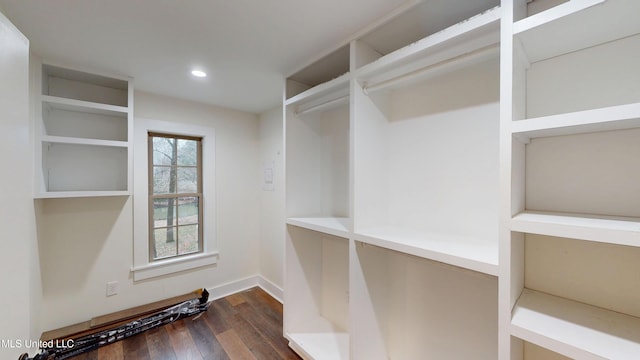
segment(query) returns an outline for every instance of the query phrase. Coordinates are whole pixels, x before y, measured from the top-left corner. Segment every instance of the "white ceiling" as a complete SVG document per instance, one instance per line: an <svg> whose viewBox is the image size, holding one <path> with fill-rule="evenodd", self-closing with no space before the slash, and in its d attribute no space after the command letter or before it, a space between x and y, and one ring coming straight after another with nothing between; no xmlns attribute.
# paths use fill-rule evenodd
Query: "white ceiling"
<svg viewBox="0 0 640 360"><path fill-rule="evenodd" d="M0 10L30 39L33 52L47 60L133 77L136 89L241 110L258 113L279 105L282 95L282 78L339 45L368 23L403 4L404 0L47 0L0 0ZM193 78L189 72L194 66L203 69L210 74L206 79Z"/></svg>

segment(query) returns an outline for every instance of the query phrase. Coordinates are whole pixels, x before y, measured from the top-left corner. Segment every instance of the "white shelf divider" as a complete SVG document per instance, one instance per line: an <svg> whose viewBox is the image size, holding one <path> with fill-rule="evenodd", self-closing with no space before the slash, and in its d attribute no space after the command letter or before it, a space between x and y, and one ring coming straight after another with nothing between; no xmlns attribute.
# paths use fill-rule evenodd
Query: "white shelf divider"
<svg viewBox="0 0 640 360"><path fill-rule="evenodd" d="M640 359L640 318L635 317L557 297L528 289L524 289L513 311L511 325L511 332L514 336L572 358L581 359Z"/></svg>
<svg viewBox="0 0 640 360"><path fill-rule="evenodd" d="M640 103L628 104L575 112L514 121L512 122L511 127L512 133L519 137L528 139L532 138L575 134L582 133L628 129L640 127Z"/></svg>
<svg viewBox="0 0 640 360"><path fill-rule="evenodd" d="M455 235L436 233L427 233L396 227L387 226L354 233L354 239L361 242L447 264L494 276L498 276L498 245L480 241L474 238Z"/></svg>
<svg viewBox="0 0 640 360"><path fill-rule="evenodd" d="M513 217L511 223L511 230L520 232L553 236L628 246L640 247L640 218L598 217L594 216L544 212L523 212Z"/></svg>
<svg viewBox="0 0 640 360"><path fill-rule="evenodd" d="M296 226L307 229L332 235L339 237L346 238L350 237L351 220L349 218L333 217L312 217L307 218L287 218L287 224Z"/></svg>
<svg viewBox="0 0 640 360"><path fill-rule="evenodd" d="M49 191L45 192L41 192L34 197L39 199L54 198L72 198L95 197L101 197L124 196L129 196L131 192L125 191Z"/></svg>
<svg viewBox="0 0 640 360"><path fill-rule="evenodd" d="M637 19L637 15L640 11L640 2L633 0L572 0L514 23L513 28L515 36L521 41L530 63L546 59L640 33L640 23Z"/></svg>

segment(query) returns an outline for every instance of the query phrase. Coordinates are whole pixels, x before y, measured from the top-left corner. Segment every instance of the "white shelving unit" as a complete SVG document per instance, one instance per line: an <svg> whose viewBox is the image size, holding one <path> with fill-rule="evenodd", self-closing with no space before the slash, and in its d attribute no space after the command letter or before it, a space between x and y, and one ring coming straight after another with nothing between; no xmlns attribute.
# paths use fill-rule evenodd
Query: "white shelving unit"
<svg viewBox="0 0 640 360"><path fill-rule="evenodd" d="M640 357L640 306L640 283L629 274L638 273L637 259L640 254L640 166L636 160L640 155L640 75L636 60L640 55L640 24L634 17L640 10L640 3L626 0L583 0L534 2L503 0L501 55L502 62L501 79L501 171L500 284L500 359L529 360L556 358L597 359L631 359Z"/></svg>
<svg viewBox="0 0 640 360"><path fill-rule="evenodd" d="M495 359L497 355L498 245L498 183L500 7L498 1L437 1L416 2L354 36L353 41L288 77L285 94L286 210L285 313L284 332L292 348L305 359L357 359L418 358L428 352L439 358ZM459 347L459 343L470 343L471 347Z"/></svg>
<svg viewBox="0 0 640 360"><path fill-rule="evenodd" d="M118 78L92 74L48 64L42 64L41 112L36 125L35 198L46 198L130 195L132 178L131 171L132 148L131 143L133 96L131 80L124 78Z"/></svg>

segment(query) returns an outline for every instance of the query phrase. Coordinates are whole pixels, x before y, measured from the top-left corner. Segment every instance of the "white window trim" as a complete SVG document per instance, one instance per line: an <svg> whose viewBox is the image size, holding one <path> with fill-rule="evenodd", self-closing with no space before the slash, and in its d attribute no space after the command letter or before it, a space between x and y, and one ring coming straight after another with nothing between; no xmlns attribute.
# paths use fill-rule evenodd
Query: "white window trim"
<svg viewBox="0 0 640 360"><path fill-rule="evenodd" d="M133 265L131 269L133 280L137 281L216 264L219 256L215 239L215 133L212 127L193 125L141 118L136 118L134 125L134 148L139 150L134 151L134 177L133 200L134 215L133 230ZM149 131L156 132L190 136L202 138L202 153L203 161L202 165L203 197L203 251L195 254L154 261L149 261L148 196L148 149L147 144Z"/></svg>

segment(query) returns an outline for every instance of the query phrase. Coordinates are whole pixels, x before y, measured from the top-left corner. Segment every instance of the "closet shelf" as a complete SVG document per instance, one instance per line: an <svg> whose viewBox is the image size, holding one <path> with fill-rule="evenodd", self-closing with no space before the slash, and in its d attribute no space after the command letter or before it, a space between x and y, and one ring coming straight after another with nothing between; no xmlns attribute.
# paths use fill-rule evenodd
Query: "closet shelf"
<svg viewBox="0 0 640 360"><path fill-rule="evenodd" d="M295 96L290 98L285 101L285 106L299 106L304 104L308 107L311 107L319 103L327 101L327 98L338 98L349 94L349 87L350 73L346 73L327 82L315 86Z"/></svg>
<svg viewBox="0 0 640 360"><path fill-rule="evenodd" d="M290 341L289 345L297 352L304 355L304 358L319 360L323 359L330 360L334 360L349 359L349 337L348 333L342 332L329 332L323 333L298 333L288 334L287 337Z"/></svg>
<svg viewBox="0 0 640 360"><path fill-rule="evenodd" d="M522 120L513 121L511 124L511 130L514 135L526 139L544 137L594 132L627 129L640 127L640 103L627 104L595 109Z"/></svg>
<svg viewBox="0 0 640 360"><path fill-rule="evenodd" d="M106 104L74 99L45 95L41 95L41 100L43 103L56 109L71 111L79 111L98 114L115 115L126 116L129 111L128 107Z"/></svg>
<svg viewBox="0 0 640 360"><path fill-rule="evenodd" d="M511 221L511 230L526 233L545 235L621 245L640 247L640 218L628 218L559 213L545 212L523 212L513 217Z"/></svg>
<svg viewBox="0 0 640 360"><path fill-rule="evenodd" d="M484 13L477 15L384 56L373 62L362 67L355 72L355 76L363 83L377 83L409 73L435 64L442 63L465 54L499 42L500 8L496 7ZM499 54L496 49L495 55Z"/></svg>
<svg viewBox="0 0 640 360"><path fill-rule="evenodd" d="M349 238L350 236L351 221L349 218L337 217L315 217L311 218L287 218L287 224L297 226L303 228L336 236L344 238Z"/></svg>
<svg viewBox="0 0 640 360"><path fill-rule="evenodd" d="M572 358L587 359L633 359L640 358L640 318L635 317L600 308L528 289L524 289L513 310L511 324L511 334L519 338Z"/></svg>
<svg viewBox="0 0 640 360"><path fill-rule="evenodd" d="M45 135L41 137L41 141L45 144L72 144L77 145L96 146L115 147L128 148L129 143L125 141L120 141L104 140L81 138L72 137L54 136Z"/></svg>
<svg viewBox="0 0 640 360"><path fill-rule="evenodd" d="M354 233L355 240L365 243L416 256L495 276L498 276L498 245L480 241L476 238L437 233L422 232L400 227L387 226L374 228Z"/></svg>
<svg viewBox="0 0 640 360"><path fill-rule="evenodd" d="M535 62L629 36L640 33L640 23L637 19L637 15L640 11L640 2L632 0L572 0L514 23L514 34L521 42L530 63Z"/></svg>
<svg viewBox="0 0 640 360"><path fill-rule="evenodd" d="M93 197L101 197L124 196L129 196L132 194L128 191L105 191L99 190L101 191L50 191L38 193L34 197L39 199L52 198L70 198Z"/></svg>

